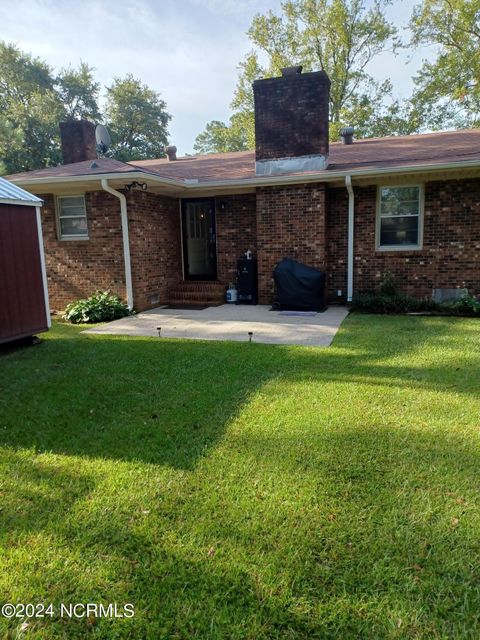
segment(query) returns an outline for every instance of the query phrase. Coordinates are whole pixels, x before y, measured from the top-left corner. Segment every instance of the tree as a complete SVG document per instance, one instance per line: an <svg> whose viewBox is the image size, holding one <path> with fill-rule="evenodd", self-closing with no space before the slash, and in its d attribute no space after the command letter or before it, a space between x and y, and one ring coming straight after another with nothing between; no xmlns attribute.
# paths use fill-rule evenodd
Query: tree
<svg viewBox="0 0 480 640"><path fill-rule="evenodd" d="M166 109L166 103L160 98L159 94L144 84L129 73L124 79L114 78L113 84L107 88L106 119L112 138L112 148L115 158L123 161L143 159L165 156L164 148L168 141L167 125L171 118Z"/></svg>
<svg viewBox="0 0 480 640"><path fill-rule="evenodd" d="M111 87L107 89L107 111L104 117L98 105L100 84L94 80L93 69L83 62L76 68L64 68L55 74L50 66L40 59L23 52L14 45L0 41L0 173L11 173L36 169L61 163L59 122L70 119L109 120L116 157L125 160L162 156L167 139L167 126L170 116L166 111L166 106L157 93L129 75L124 79L115 78Z"/></svg>
<svg viewBox="0 0 480 640"><path fill-rule="evenodd" d="M96 120L101 118L97 102L100 85L93 80L93 70L82 62L78 69L64 69L55 77L50 66L43 61L19 50L15 45L0 42L0 112L2 116L0 123L0 158L1 170L8 173L31 170L61 163L60 139L58 123L63 120L84 118Z"/></svg>
<svg viewBox="0 0 480 640"><path fill-rule="evenodd" d="M240 65L240 73L232 104L237 122L241 124L249 148L254 148L254 126L252 82L259 78L279 75L282 67L301 64L306 71L325 70L331 79L330 110L330 138L336 141L341 126L353 125L359 135L366 136L411 132L416 126L400 103L391 98L392 87L389 81L377 82L367 71L369 63L385 50L394 50L400 46L396 28L385 18L385 10L392 0L374 0L373 4L361 0L287 0L281 4L281 14L270 12L254 16L248 35L254 47Z"/></svg>
<svg viewBox="0 0 480 640"><path fill-rule="evenodd" d="M63 106L65 119L86 119L94 121L100 120L101 116L98 105L98 101L100 89L100 84L94 80L93 74L93 70L88 64L81 62L78 69L67 68L61 70L56 80L56 84L58 93Z"/></svg>
<svg viewBox="0 0 480 640"><path fill-rule="evenodd" d="M242 151L248 149L248 143L246 133L241 127L234 115L230 120L230 124L228 127L225 123L215 120L207 123L204 131L197 136L193 147L195 152L205 154L217 152L236 151Z"/></svg>
<svg viewBox="0 0 480 640"><path fill-rule="evenodd" d="M0 159L5 171L12 172L33 169L58 163L60 159L60 149L58 133L58 122L62 114L62 106L55 89L55 84L50 67L44 62L20 51L15 45L0 42L0 113L2 114L0 130Z"/></svg>
<svg viewBox="0 0 480 640"><path fill-rule="evenodd" d="M468 127L480 125L480 0L424 0L422 4L415 7L410 24L413 35L412 45L434 45L437 50L437 58L432 62L426 61L415 78L416 88L412 100L413 106L419 120L432 129Z"/></svg>

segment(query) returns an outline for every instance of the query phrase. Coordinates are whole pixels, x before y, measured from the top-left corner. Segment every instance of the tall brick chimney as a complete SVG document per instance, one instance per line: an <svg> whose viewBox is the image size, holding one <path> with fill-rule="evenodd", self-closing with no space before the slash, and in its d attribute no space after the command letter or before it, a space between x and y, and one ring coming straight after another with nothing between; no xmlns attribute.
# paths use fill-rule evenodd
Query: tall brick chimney
<svg viewBox="0 0 480 640"><path fill-rule="evenodd" d="M256 159L256 175L276 175L294 172L324 170L328 164L329 142L329 124L328 126L330 80L324 71L302 73L302 66L283 68L281 77L258 80L253 83L255 111Z"/></svg>
<svg viewBox="0 0 480 640"><path fill-rule="evenodd" d="M96 159L97 155L95 133L95 124L85 120L73 120L60 123L61 147L62 149L63 163L66 164Z"/></svg>

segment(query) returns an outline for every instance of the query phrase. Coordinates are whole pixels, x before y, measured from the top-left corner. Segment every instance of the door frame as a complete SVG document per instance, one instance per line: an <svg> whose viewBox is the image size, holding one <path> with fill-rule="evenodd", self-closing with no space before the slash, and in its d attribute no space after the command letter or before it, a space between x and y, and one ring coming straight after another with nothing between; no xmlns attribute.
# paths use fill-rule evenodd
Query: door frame
<svg viewBox="0 0 480 640"><path fill-rule="evenodd" d="M197 198L185 198L181 199L181 218L182 240L183 275L185 281L213 281L217 280L218 272L217 245L216 220L216 202L214 197L201 197ZM214 273L211 275L205 275L193 276L188 273L188 250L186 222L186 204L194 202L210 202L211 206L213 234L215 238L215 256Z"/></svg>

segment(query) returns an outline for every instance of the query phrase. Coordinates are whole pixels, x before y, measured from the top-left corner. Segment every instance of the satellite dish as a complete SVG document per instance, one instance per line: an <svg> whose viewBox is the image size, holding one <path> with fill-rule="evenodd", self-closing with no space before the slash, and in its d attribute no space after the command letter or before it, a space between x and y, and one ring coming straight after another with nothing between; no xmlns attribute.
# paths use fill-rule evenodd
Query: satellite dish
<svg viewBox="0 0 480 640"><path fill-rule="evenodd" d="M107 152L110 146L111 142L111 138L109 133L106 127L99 123L96 127L95 132L96 144L98 153L103 155Z"/></svg>

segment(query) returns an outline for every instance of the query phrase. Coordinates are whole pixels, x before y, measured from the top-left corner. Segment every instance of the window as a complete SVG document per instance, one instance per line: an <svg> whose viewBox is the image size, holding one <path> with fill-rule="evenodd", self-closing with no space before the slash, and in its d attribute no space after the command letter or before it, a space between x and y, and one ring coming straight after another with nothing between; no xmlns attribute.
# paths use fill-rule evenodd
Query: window
<svg viewBox="0 0 480 640"><path fill-rule="evenodd" d="M385 187L379 187L377 202L377 249L389 249L394 250L417 249L421 247L422 241L422 227L421 223L423 204L423 190L421 186Z"/></svg>
<svg viewBox="0 0 480 640"><path fill-rule="evenodd" d="M85 202L84 196L66 196L58 198L58 217L59 235L60 239L80 239L88 238L88 232Z"/></svg>

